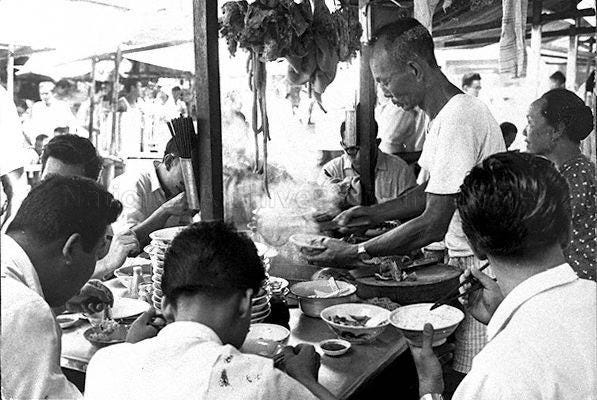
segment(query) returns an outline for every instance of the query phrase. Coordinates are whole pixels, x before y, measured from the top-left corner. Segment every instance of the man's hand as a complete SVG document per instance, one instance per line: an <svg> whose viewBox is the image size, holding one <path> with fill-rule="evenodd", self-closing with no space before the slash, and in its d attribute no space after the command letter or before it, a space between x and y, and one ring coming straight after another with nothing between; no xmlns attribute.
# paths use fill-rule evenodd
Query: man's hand
<svg viewBox="0 0 597 400"><path fill-rule="evenodd" d="M182 192L177 195L160 206L163 212L169 216L182 216L191 213L188 206L185 192Z"/></svg>
<svg viewBox="0 0 597 400"><path fill-rule="evenodd" d="M474 291L467 296L460 297L459 300L467 309L475 319L484 324L487 325L491 319L496 309L500 305L504 298L500 288L494 280L479 270L479 268L474 267L468 269L460 276L460 283L472 275L482 284L482 289ZM460 286L460 293L463 293L471 288L471 283Z"/></svg>
<svg viewBox="0 0 597 400"><path fill-rule="evenodd" d="M112 240L108 254L100 261L103 265L102 272L105 275L111 274L115 270L123 265L128 256L139 252L140 245L134 232L130 230L125 231L115 235Z"/></svg>
<svg viewBox="0 0 597 400"><path fill-rule="evenodd" d="M320 355L317 353L312 345L304 345L300 344L295 347L289 346L283 348L285 372L298 381L304 384L310 382L317 382L319 369L321 364L320 359Z"/></svg>
<svg viewBox="0 0 597 400"><path fill-rule="evenodd" d="M136 343L145 339L156 336L161 326L165 325L165 321L158 323L159 318L153 318L157 315L155 309L152 307L136 319L127 332L126 341L128 343Z"/></svg>
<svg viewBox="0 0 597 400"><path fill-rule="evenodd" d="M441 364L432 347L434 330L431 324L427 323L424 328L422 347L413 346L409 344L417 370L419 382L419 396L421 397L428 393L442 393L444 388Z"/></svg>
<svg viewBox="0 0 597 400"><path fill-rule="evenodd" d="M350 230L356 228L360 228L360 229L376 225L377 223L371 214L371 210L369 207L359 206L355 206L341 213L333 219L341 228L340 229L341 232Z"/></svg>
<svg viewBox="0 0 597 400"><path fill-rule="evenodd" d="M360 262L356 246L337 239L328 239L323 240L321 244L327 248L323 251L319 250L300 249L305 258L310 262L317 262L341 264L345 264L353 266L364 265Z"/></svg>
<svg viewBox="0 0 597 400"><path fill-rule="evenodd" d="M101 311L105 308L106 305L113 306L114 302L114 298L111 291L97 279L91 279L81 289L79 293L68 301L66 305L67 310L74 312L79 312L91 314Z"/></svg>

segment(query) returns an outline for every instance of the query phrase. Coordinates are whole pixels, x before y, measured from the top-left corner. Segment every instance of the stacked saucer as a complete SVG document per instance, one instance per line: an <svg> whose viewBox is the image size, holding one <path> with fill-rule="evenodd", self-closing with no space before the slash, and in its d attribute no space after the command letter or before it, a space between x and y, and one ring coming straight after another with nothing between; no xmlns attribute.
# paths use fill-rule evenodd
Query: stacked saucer
<svg viewBox="0 0 597 400"><path fill-rule="evenodd" d="M257 295L253 297L252 301L252 305L251 324L259 323L266 319L270 315L271 311L270 302L270 294L266 289L262 288Z"/></svg>
<svg viewBox="0 0 597 400"><path fill-rule="evenodd" d="M152 265L152 290L151 302L157 311L161 311L162 307L162 300L163 294L161 286L165 254L170 244L174 238L184 227L173 227L155 231L150 234L151 242L144 250L149 254Z"/></svg>

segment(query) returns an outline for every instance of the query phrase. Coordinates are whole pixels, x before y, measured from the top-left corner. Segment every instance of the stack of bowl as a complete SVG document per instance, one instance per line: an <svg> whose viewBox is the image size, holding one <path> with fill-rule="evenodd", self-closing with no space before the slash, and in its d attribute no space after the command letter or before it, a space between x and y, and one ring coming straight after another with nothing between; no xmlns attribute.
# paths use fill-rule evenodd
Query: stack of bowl
<svg viewBox="0 0 597 400"><path fill-rule="evenodd" d="M257 295L253 297L252 301L252 305L251 324L259 323L266 319L270 315L271 311L270 302L270 295L266 289L262 288Z"/></svg>
<svg viewBox="0 0 597 400"><path fill-rule="evenodd" d="M171 227L152 232L150 235L151 241L150 245L145 248L145 251L149 254L152 265L152 281L153 293L151 297L151 302L156 310L161 311L163 294L161 286L165 253L174 238L184 227Z"/></svg>

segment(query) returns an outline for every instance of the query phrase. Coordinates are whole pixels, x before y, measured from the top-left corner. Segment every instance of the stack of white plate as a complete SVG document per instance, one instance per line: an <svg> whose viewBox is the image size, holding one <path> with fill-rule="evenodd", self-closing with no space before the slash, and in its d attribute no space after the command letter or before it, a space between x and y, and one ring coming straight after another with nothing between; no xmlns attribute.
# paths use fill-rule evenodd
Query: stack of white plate
<svg viewBox="0 0 597 400"><path fill-rule="evenodd" d="M145 251L150 255L150 259L152 263L152 281L153 293L151 299L152 304L156 310L161 311L163 294L161 285L164 263L164 256L170 244L174 238L184 227L171 227L152 232L150 235L151 241L150 245L145 248Z"/></svg>
<svg viewBox="0 0 597 400"><path fill-rule="evenodd" d="M270 302L270 295L267 290L261 289L257 295L252 299L252 305L251 324L259 323L266 319L270 315L271 311Z"/></svg>

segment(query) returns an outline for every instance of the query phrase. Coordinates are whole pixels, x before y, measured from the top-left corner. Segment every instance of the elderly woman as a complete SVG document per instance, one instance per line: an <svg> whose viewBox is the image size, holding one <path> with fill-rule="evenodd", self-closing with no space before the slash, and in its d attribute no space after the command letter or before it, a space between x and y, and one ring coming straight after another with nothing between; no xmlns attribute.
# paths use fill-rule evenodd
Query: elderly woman
<svg viewBox="0 0 597 400"><path fill-rule="evenodd" d="M554 162L569 184L572 210L572 230L568 247L565 252L568 262L581 278L596 280L596 245L595 228L597 221L595 167L580 151L580 142L588 136L593 128L593 116L591 111L577 95L565 89L555 89L545 93L542 97L531 104L527 115L528 123L525 133L528 151L544 156Z"/></svg>

